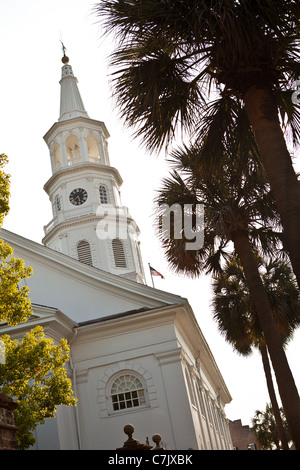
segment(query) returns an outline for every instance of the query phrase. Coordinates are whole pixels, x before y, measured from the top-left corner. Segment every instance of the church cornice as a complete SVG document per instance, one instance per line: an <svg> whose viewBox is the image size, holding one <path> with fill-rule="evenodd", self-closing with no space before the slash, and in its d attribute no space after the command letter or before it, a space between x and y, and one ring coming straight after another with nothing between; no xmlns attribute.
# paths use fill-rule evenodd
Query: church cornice
<svg viewBox="0 0 300 470"><path fill-rule="evenodd" d="M77 225L83 225L87 223L92 222L98 223L100 219L99 217L94 214L90 214L86 216L82 216L79 220L77 216L73 218L65 221L56 225L50 230L49 231L42 240L42 243L46 246L53 237L60 231L66 229L66 230L71 227Z"/></svg>
<svg viewBox="0 0 300 470"><path fill-rule="evenodd" d="M60 232L68 229L73 226L84 225L91 222L95 222L95 231L96 229L96 225L102 218L98 215L90 213L88 215L80 217L81 218L76 217L68 219L63 222L59 223L46 233L44 239L43 237L42 242L46 247L52 238L53 238ZM127 223L135 225L135 229L139 234L139 229L134 220L131 216L128 216ZM124 274L128 276L128 273Z"/></svg>
<svg viewBox="0 0 300 470"><path fill-rule="evenodd" d="M49 142L57 130L62 129L66 130L70 130L78 125L83 124L86 126L91 126L101 127L104 133L106 139L107 138L111 137L103 121L96 120L86 117L78 117L67 120L55 122L45 135L43 137L46 143Z"/></svg>
<svg viewBox="0 0 300 470"><path fill-rule="evenodd" d="M121 186L123 182L119 172L116 168L109 166L91 162L84 162L82 163L74 164L56 171L45 184L44 187L45 192L49 195L49 191L52 186L62 177L66 175L70 175L78 173L82 174L82 170L91 171L95 174L95 171L101 172L110 175L114 176L118 185Z"/></svg>
<svg viewBox="0 0 300 470"><path fill-rule="evenodd" d="M0 326L1 334L9 333L12 339L16 339L24 336L25 333L31 330L36 326L42 326L46 335L48 335L58 342L62 338L70 339L73 335L74 328L75 328L79 325L58 309L54 307L45 306L32 303L31 305L33 314L28 318L27 322L21 323L15 326L12 332L12 327L5 324Z"/></svg>

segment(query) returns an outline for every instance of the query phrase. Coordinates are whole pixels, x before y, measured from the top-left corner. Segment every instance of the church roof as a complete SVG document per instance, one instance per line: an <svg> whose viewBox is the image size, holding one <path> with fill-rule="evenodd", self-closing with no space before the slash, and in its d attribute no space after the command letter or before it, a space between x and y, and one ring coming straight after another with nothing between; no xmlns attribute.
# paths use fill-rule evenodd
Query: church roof
<svg viewBox="0 0 300 470"><path fill-rule="evenodd" d="M82 326L93 324L113 319L115 319L140 313L142 313L148 311L155 310L156 308L150 309L152 308L141 307L143 308L131 310L108 316L82 322L79 322L78 325L79 327Z"/></svg>
<svg viewBox="0 0 300 470"><path fill-rule="evenodd" d="M72 257L57 251L9 231L1 228L0 235L14 250L14 256L22 259L33 268L33 275L27 281L30 291L30 296L33 303L54 304L77 322L90 320L141 308L155 308L167 305L178 305L187 302L183 297L148 286L122 276L111 273L85 264ZM85 313L83 318L79 315L80 311Z"/></svg>

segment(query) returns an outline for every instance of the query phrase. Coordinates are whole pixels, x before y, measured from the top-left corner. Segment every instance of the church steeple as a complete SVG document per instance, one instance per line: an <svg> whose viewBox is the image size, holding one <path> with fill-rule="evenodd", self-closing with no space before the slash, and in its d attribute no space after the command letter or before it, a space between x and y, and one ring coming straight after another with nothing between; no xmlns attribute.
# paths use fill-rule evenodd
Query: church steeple
<svg viewBox="0 0 300 470"><path fill-rule="evenodd" d="M78 79L74 76L72 68L69 64L69 58L64 54L62 61L64 65L62 68L62 74L60 83L61 87L60 108L60 114L59 121L63 121L69 119L81 116L82 117L88 117L87 113L84 106L78 87Z"/></svg>
<svg viewBox="0 0 300 470"><path fill-rule="evenodd" d="M117 169L110 165L107 141L109 134L104 123L90 118L85 110L78 87L78 83L68 59L64 53L62 72L60 102L60 117L44 137L49 149L52 169L52 175L44 187L52 204L53 218L44 228L45 234L43 241L45 245L97 268L144 283L145 281L139 246L139 230L135 222L131 217L126 207L122 206L120 190L122 179Z"/></svg>

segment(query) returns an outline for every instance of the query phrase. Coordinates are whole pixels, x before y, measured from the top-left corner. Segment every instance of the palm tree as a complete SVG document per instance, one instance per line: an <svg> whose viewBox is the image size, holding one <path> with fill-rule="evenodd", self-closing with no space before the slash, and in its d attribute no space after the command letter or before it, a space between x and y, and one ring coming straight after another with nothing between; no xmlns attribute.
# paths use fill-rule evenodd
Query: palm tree
<svg viewBox="0 0 300 470"><path fill-rule="evenodd" d="M254 347L258 348L261 355L274 416L282 448L288 450L288 443L282 421L279 407L277 402L266 345L244 275L238 259L233 259L227 262L223 269L222 273L214 278L213 285L214 296L213 301L214 318L217 322L219 330L224 336L227 342L233 345L234 349L243 355L249 355ZM300 303L299 292L289 266L280 260L275 260L264 263L258 258L259 266L263 281L273 313L276 325L284 345L291 339L294 329L300 325Z"/></svg>
<svg viewBox="0 0 300 470"><path fill-rule="evenodd" d="M197 162L201 149L185 149L172 152L175 169L169 178L165 179L156 199L156 212L160 222L159 236L169 264L175 271L198 277L202 272L216 274L222 271L222 262L231 256L233 246L235 255L239 258L270 356L275 374L282 402L296 447L300 449L300 405L298 392L283 349L281 339L277 330L269 300L262 281L257 261L256 252L260 252L265 257L280 253L281 233L279 219L273 197L259 161L249 152L248 159L244 161L242 171L238 159L232 162L230 155L224 154L221 163L222 171L217 175L204 170ZM190 236L186 236L183 222L178 230L178 213L171 214L169 227L164 223L166 215L175 204L181 208L182 220L189 215L185 213L186 208L191 214L194 233L204 228L197 223L196 209L200 204L205 206L205 230L203 246L192 249L187 248ZM176 171L176 167L182 170L183 177Z"/></svg>
<svg viewBox="0 0 300 470"><path fill-rule="evenodd" d="M274 419L273 411L271 406L267 403L265 411L261 411L257 410L253 419L252 420L253 429L254 429L257 441L260 445L263 450L272 450L274 444L278 450L280 449L277 428ZM285 419L283 410L281 409L280 411L283 423L285 423Z"/></svg>
<svg viewBox="0 0 300 470"><path fill-rule="evenodd" d="M278 111L278 92L284 90L288 97L285 101L286 110L292 106L292 85L299 76L299 53L298 44L299 22L299 4L294 0L279 1L235 0L188 0L102 0L95 6L95 12L103 20L105 33L115 33L118 47L111 57L111 63L114 68L115 94L126 124L137 128L136 136L143 136L148 149L159 149L174 136L177 127L181 126L189 139L197 138L197 131L206 108L208 91L220 92L243 104L270 182L284 229L285 241L297 281L300 288L300 189L283 133ZM294 128L294 140L298 139L300 131L299 122Z"/></svg>

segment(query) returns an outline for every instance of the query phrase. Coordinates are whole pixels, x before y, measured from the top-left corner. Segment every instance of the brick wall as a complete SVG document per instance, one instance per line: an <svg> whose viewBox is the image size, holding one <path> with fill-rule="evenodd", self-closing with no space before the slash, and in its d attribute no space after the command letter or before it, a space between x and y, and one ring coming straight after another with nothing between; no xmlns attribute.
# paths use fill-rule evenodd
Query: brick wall
<svg viewBox="0 0 300 470"><path fill-rule="evenodd" d="M18 449L16 436L18 428L15 426L14 421L13 411L17 405L12 399L6 396L0 392L0 450L14 450Z"/></svg>
<svg viewBox="0 0 300 470"><path fill-rule="evenodd" d="M248 425L242 425L241 420L237 420L233 421L229 421L229 427L233 445L237 450L248 450L248 446L254 443L258 451L259 450L259 446L256 441L254 432L252 430Z"/></svg>

